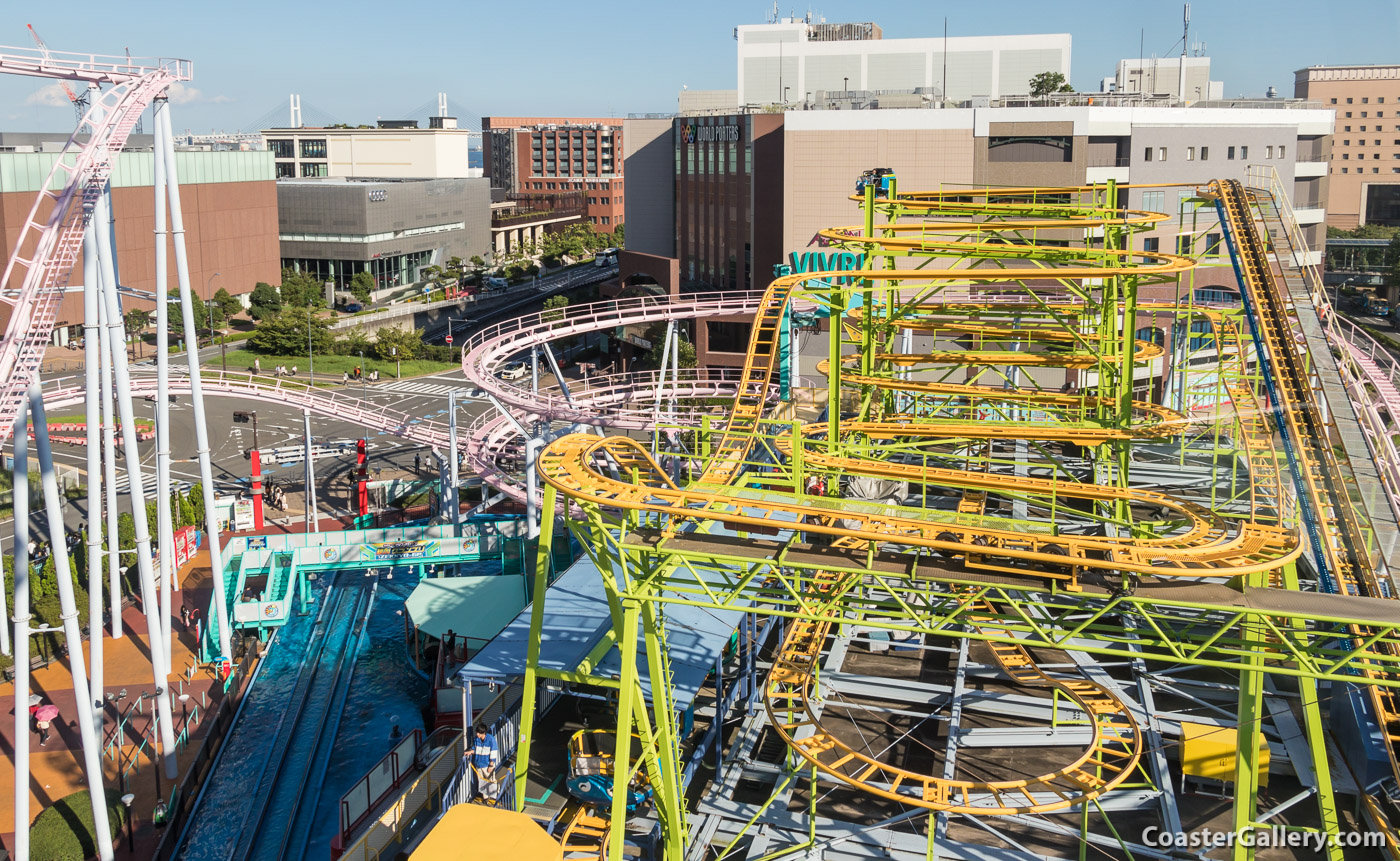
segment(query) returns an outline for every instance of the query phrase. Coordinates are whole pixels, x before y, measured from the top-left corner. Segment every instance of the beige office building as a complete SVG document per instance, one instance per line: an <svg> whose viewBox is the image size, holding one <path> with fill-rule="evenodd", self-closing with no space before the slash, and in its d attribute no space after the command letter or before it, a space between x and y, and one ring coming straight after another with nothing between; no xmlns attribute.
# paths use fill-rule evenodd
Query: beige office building
<svg viewBox="0 0 1400 861"><path fill-rule="evenodd" d="M1325 109L1335 111L1336 123L1332 152L1327 171L1329 184L1327 224L1342 229L1353 229L1362 224L1400 225L1400 65L1312 66L1295 72L1295 97L1317 102Z"/></svg>

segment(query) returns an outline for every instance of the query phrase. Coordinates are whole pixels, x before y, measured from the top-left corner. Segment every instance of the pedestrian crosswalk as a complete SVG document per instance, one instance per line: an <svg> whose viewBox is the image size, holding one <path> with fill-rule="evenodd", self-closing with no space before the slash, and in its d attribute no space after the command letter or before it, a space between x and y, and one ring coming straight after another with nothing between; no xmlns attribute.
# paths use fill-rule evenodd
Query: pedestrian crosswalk
<svg viewBox="0 0 1400 861"><path fill-rule="evenodd" d="M408 380L383 383L369 387L368 392L371 397L376 394L391 393L405 395L431 396L445 398L451 393L456 392L458 399L469 400L473 387L462 385L440 384ZM354 393L353 387L349 390Z"/></svg>
<svg viewBox="0 0 1400 861"><path fill-rule="evenodd" d="M118 494L128 494L130 489L130 476L122 467L119 460L116 481L116 489ZM154 498L156 477L150 470L143 472L142 479L143 489L147 499ZM173 493L186 493L191 486L188 482L172 480Z"/></svg>

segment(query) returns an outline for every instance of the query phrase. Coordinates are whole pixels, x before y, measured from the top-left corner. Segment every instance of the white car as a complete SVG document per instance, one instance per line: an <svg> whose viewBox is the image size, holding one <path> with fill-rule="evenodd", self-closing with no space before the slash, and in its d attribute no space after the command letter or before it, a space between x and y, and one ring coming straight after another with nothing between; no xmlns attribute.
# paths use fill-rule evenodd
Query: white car
<svg viewBox="0 0 1400 861"><path fill-rule="evenodd" d="M506 364L497 375L502 379L511 381L521 379L529 374L529 369L526 363L521 361L515 361Z"/></svg>

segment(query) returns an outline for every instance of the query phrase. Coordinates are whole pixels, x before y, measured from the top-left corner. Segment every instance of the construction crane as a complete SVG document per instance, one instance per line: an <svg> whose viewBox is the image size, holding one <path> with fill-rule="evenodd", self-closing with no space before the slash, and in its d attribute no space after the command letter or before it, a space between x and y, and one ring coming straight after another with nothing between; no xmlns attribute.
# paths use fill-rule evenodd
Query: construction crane
<svg viewBox="0 0 1400 861"><path fill-rule="evenodd" d="M60 79L58 82L63 91L74 107L78 124L81 126L88 110L89 101L86 89L80 93L74 91L67 81ZM51 59L49 49L43 40L31 24L26 24L28 29L35 43L44 55L46 60Z"/></svg>

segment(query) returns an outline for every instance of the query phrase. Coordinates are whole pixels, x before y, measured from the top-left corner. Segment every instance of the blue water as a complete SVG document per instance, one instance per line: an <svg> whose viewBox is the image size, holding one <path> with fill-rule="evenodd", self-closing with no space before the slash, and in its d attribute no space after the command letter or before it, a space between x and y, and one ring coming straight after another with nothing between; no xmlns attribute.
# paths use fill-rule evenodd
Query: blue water
<svg viewBox="0 0 1400 861"><path fill-rule="evenodd" d="M239 836L248 809L248 797L258 785L266 762L270 736L282 719L297 680L298 672L317 616L314 612L308 615L294 615L277 633L263 661L259 674L245 696L242 712L228 734L218 766L206 783L202 798L189 825L184 844L178 857L190 861L221 861L229 857ZM324 598L326 587L324 580L312 584L318 605Z"/></svg>
<svg viewBox="0 0 1400 861"><path fill-rule="evenodd" d="M420 579L413 568L398 568L391 577L379 577L367 625L357 641L347 629L350 613L342 609L327 635L330 643L358 642L358 655L347 655L338 680L326 675L315 678L310 701L324 703L326 736L319 741L307 732L296 737L278 771L285 781L264 780L267 762L280 752L278 730L289 731L294 718L286 713L304 663L309 659L314 624L325 603L331 575L313 582L314 603L308 616L295 616L278 632L245 699L243 712L226 740L225 755L207 783L205 795L196 811L179 858L195 861L225 861L235 853L245 822L257 809L252 797L265 792L272 797L265 825L293 829L285 858L327 861L331 841L339 830L339 800L394 746L393 725L405 735L417 729L426 732L423 717L430 696L429 681L412 667L404 637L403 604ZM491 559L461 567L463 576L501 573L501 560ZM309 772L299 811L288 810L290 798ZM358 587L359 572L342 572L337 589ZM334 648L319 656L322 668L334 666ZM302 727L316 727L320 711L303 717ZM345 673L351 674L348 691L342 686ZM329 730L338 723L332 742ZM258 846L258 856L269 850Z"/></svg>

